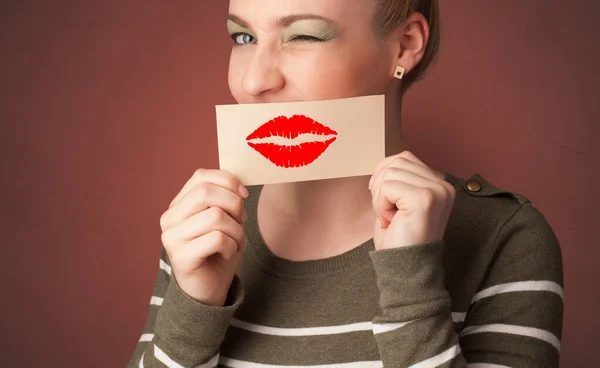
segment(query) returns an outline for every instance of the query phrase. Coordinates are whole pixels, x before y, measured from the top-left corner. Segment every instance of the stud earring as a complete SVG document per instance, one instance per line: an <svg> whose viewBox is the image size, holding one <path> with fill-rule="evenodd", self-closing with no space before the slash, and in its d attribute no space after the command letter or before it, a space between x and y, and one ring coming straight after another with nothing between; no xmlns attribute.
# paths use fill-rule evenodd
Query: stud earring
<svg viewBox="0 0 600 368"><path fill-rule="evenodd" d="M398 79L402 79L405 72L405 68L399 65L398 65L394 73L394 77Z"/></svg>

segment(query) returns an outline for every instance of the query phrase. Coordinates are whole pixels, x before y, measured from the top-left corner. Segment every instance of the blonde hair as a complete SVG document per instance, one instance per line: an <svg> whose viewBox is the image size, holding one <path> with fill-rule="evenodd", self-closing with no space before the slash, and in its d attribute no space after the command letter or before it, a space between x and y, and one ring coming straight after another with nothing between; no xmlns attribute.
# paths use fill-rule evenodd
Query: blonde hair
<svg viewBox="0 0 600 368"><path fill-rule="evenodd" d="M422 60L408 73L404 75L402 86L402 94L414 83L422 78L427 70L434 60L438 53L441 40L440 17L438 0L375 0L375 19L374 19L376 31L381 35L387 35L403 22L406 18L414 12L421 13L428 22L430 30L430 34Z"/></svg>

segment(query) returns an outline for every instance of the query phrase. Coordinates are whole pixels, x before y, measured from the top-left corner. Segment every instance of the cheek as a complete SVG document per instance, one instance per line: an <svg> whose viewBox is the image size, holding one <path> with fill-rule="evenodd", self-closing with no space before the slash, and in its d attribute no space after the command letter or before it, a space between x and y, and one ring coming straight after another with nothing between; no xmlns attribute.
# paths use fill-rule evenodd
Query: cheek
<svg viewBox="0 0 600 368"><path fill-rule="evenodd" d="M240 58L236 56L232 53L230 57L229 67L228 72L228 85L231 93L234 98L237 102L241 97L242 92L241 87L241 83L244 73L244 69L242 65Z"/></svg>
<svg viewBox="0 0 600 368"><path fill-rule="evenodd" d="M302 52L289 52L271 56L277 58L277 63L273 70L260 70L260 72L278 73L278 77L284 78L285 82L283 90L278 92L284 100L324 100L385 93L388 78L385 66L378 62L381 58L371 50L345 50L341 48L317 50ZM231 94L238 103L247 101L248 97L243 88L243 80L252 59L252 54L237 50L231 53L228 74L228 83Z"/></svg>
<svg viewBox="0 0 600 368"><path fill-rule="evenodd" d="M322 52L310 58L302 58L302 62L291 68L292 72L286 73L286 80L294 85L302 94L305 99L327 99L342 98L384 93L385 89L385 77L380 67L373 56L348 53L351 57L336 56L331 53Z"/></svg>

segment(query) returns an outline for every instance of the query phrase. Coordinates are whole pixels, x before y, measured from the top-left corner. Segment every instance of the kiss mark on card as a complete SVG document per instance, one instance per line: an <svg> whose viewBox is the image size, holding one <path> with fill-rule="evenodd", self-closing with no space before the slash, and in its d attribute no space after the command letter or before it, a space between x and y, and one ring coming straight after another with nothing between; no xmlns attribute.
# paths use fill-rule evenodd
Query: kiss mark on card
<svg viewBox="0 0 600 368"><path fill-rule="evenodd" d="M278 167L289 168L301 167L309 165L325 152L336 139L337 133L336 131L304 115L294 115L289 118L285 116L279 116L271 120L260 126L246 138L247 144L267 159ZM299 136L308 134L313 135L324 136L325 140L316 140L294 144L293 140ZM270 137L282 137L290 140L289 144L279 144L270 142L264 143L257 143ZM251 140L258 140L258 142L251 142ZM330 138L325 138L329 136L334 136Z"/></svg>
<svg viewBox="0 0 600 368"><path fill-rule="evenodd" d="M219 168L234 175L245 185L258 185L371 175L375 164L385 157L385 99L383 95L374 95L332 100L244 104L222 105L216 106L217 129L219 157Z"/></svg>

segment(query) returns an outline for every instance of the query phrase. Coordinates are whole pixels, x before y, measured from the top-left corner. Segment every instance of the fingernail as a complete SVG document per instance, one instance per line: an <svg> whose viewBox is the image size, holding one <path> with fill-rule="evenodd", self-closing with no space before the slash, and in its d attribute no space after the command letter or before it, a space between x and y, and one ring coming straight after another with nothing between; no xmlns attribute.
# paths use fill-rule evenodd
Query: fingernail
<svg viewBox="0 0 600 368"><path fill-rule="evenodd" d="M381 221L378 217L377 220L377 221L380 228L383 228Z"/></svg>
<svg viewBox="0 0 600 368"><path fill-rule="evenodd" d="M247 220L247 214L245 210L246 209L243 209L242 218L242 222L246 222Z"/></svg>
<svg viewBox="0 0 600 368"><path fill-rule="evenodd" d="M240 184L239 189L239 194L245 199L249 196L249 192L248 191L244 186Z"/></svg>
<svg viewBox="0 0 600 368"><path fill-rule="evenodd" d="M368 185L368 189L370 190L373 184L374 179L372 175L371 177Z"/></svg>

